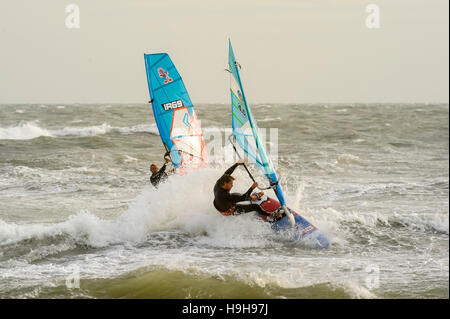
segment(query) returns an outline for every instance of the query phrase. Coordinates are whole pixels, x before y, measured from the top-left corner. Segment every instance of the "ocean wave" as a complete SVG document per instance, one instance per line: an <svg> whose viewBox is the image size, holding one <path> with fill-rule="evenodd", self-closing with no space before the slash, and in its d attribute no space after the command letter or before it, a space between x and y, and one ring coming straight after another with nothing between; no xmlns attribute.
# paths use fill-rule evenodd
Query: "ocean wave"
<svg viewBox="0 0 450 319"><path fill-rule="evenodd" d="M81 137L102 135L114 132L122 134L143 133L159 134L156 124L142 124L129 127L116 127L106 123L99 125L83 127L66 127L59 129L42 128L36 122L28 122L15 126L0 128L0 139L19 140L27 140L37 138L42 136L49 137L58 137L77 136Z"/></svg>
<svg viewBox="0 0 450 319"><path fill-rule="evenodd" d="M145 241L149 233L161 230L174 229L180 229L195 234L218 231L225 217L215 213L210 196L202 196L210 193L210 184L201 182L218 174L215 169L205 169L202 177L192 173L182 176L176 175L171 177L170 181L162 184L156 192L152 186L145 187L140 195L133 201L125 212L115 220L103 220L88 211L82 211L70 217L67 221L53 224L21 224L7 223L0 220L0 245L10 244L32 238L39 238L60 235L68 235L81 243L96 247L102 247L117 243L137 243ZM241 222L254 224L254 219L248 220L244 218ZM177 201L170 200L175 192L179 198ZM235 226L241 223L233 218ZM180 188L185 189L183 193L177 192ZM249 241L246 245L251 245L256 241ZM183 202L182 209L177 203ZM20 169L17 174L25 174ZM233 225L227 227L231 230ZM234 230L237 235L239 230ZM230 245L235 245L231 241Z"/></svg>
<svg viewBox="0 0 450 319"><path fill-rule="evenodd" d="M110 245L127 243L136 244L146 242L155 232L175 229L190 234L197 245L214 247L229 248L273 247L282 244L271 229L269 224L263 222L251 214L228 218L217 213L212 204L212 197L209 180L214 180L220 169L207 168L200 171L182 176L174 175L165 183L161 184L158 191L147 185L123 214L113 220L104 220L85 210L73 215L66 221L52 224L20 224L10 223L0 220L0 246L16 243L26 240L60 236L65 236L80 244L95 247L105 247ZM342 212L332 208L299 211L308 220L318 227L334 243L345 243L348 238L352 238L352 232L348 227L354 225L356 229L362 225L367 232L377 232L378 227L404 228L415 231L449 234L449 225L448 214L421 214L415 213L405 214L393 213L388 215L376 212L363 214L355 211ZM30 169L25 168L15 172L20 175L30 175ZM236 177L245 177L242 172L235 172ZM173 194L177 194L177 201L172 201Z"/></svg>
<svg viewBox="0 0 450 319"><path fill-rule="evenodd" d="M274 236L269 225L249 215L225 217L217 213L211 203L212 197L209 183L204 182L218 176L219 170L209 168L183 176L174 176L156 190L147 186L120 216L110 220L102 219L87 211L82 211L63 222L50 224L17 224L0 221L0 248L4 255L0 257L3 266L13 264L5 273L10 277L44 281L37 297L60 293L64 296L71 293L64 286L64 277L69 271L67 264L57 265L49 272L47 263L36 262L55 257L63 261L70 255L70 266L77 266L82 272L83 293L91 297L154 298L187 298L192 297L219 298L224 296L223 291L230 290L230 297L303 298L376 298L381 296L364 285L367 274L365 266L371 260L357 259L355 268L355 254L351 253L349 258L333 258L334 254L328 251L309 253L307 249L292 244L288 245ZM304 216L328 235L339 234L333 238L334 249L342 250L346 243L339 244L339 240L351 240L353 230L373 234L385 227L400 227L395 222L402 221L406 229L428 231L426 224L448 225L448 216L429 216L428 220L417 215L407 216L400 215L386 216L379 214L363 214L326 209L302 212ZM41 277L51 279L62 277L60 285L48 286ZM180 283L193 288L186 290L181 289ZM244 173L238 171L235 175L242 178ZM156 288L166 282L166 289ZM144 266L138 273L132 270ZM224 289L204 288L217 286ZM178 200L172 200L175 193Z"/></svg>
<svg viewBox="0 0 450 319"><path fill-rule="evenodd" d="M163 184L156 190L149 186L144 188L141 193L129 206L127 210L114 220L102 220L87 210L79 212L63 222L52 224L19 224L0 222L0 245L16 243L31 239L37 239L62 235L80 244L92 247L104 247L116 244L138 244L148 241L150 236L156 232L175 229L190 234L195 240L196 244L203 247L238 248L272 247L283 243L275 240L276 233L272 231L270 224L264 222L252 214L248 214L234 218L228 218L218 214L212 204L213 197L210 182L205 182L213 180L220 174L221 169L209 168L182 176L175 175L171 177L169 181ZM244 178L245 174L237 171L234 176ZM172 200L175 193L178 200ZM20 170L17 174L26 174ZM243 191L242 188L235 191ZM178 191L183 188L183 192Z"/></svg>
<svg viewBox="0 0 450 319"><path fill-rule="evenodd" d="M118 298L154 298L193 299L200 298L205 299L228 298L265 299L269 298L282 299L301 299L305 298L309 299L328 298L340 299L355 298L376 298L377 296L372 293L360 283L353 283L343 284L320 281L313 284L306 284L295 287L282 287L274 283L260 285L241 279L245 276L238 277L226 274L220 275L199 271L187 271L172 269L162 266L143 267L120 275L107 278L103 276L83 278L80 284L81 289L67 289L64 278L45 283L37 288L33 286L24 288L12 295L8 294L10 298ZM272 272L267 272L267 278L275 276Z"/></svg>
<svg viewBox="0 0 450 319"><path fill-rule="evenodd" d="M93 136L107 134L111 132L117 132L122 134L143 133L147 133L158 134L156 124L142 124L129 127L115 127L105 123L101 125L85 127L64 127L63 129L53 130L50 131L54 137L75 136Z"/></svg>
<svg viewBox="0 0 450 319"><path fill-rule="evenodd" d="M389 215L377 212L369 213L361 213L354 211L341 212L332 208L325 208L312 211L307 210L303 215L308 219L310 215L315 218L317 225L324 225L321 227L325 232L330 231L337 233L342 226L359 225L365 227L365 231L369 231L377 232L378 227L403 228L415 231L426 232L430 232L449 235L449 214L433 213L422 214L416 213L402 214L394 212ZM347 234L352 234L347 229Z"/></svg>
<svg viewBox="0 0 450 319"><path fill-rule="evenodd" d="M145 267L114 278L91 278L83 281L83 297L106 298L195 298L279 298L283 299L290 298L306 298L310 299L319 298L371 298L375 297L372 293L365 291L363 287L356 285L346 285L334 284L326 282L290 288L281 287L275 284L262 285L254 284L232 275L215 275L203 272L188 273L184 271L168 269L164 267ZM44 298L48 295L66 295L70 293L64 285L48 288L38 294L40 298ZM77 290L71 293L78 294ZM273 276L268 273L268 277Z"/></svg>
<svg viewBox="0 0 450 319"><path fill-rule="evenodd" d="M17 140L27 140L36 138L42 136L46 136L50 137L54 135L48 130L40 127L36 124L32 122L26 122L28 123L23 123L17 126L13 126L4 128L0 128L0 140L4 139Z"/></svg>

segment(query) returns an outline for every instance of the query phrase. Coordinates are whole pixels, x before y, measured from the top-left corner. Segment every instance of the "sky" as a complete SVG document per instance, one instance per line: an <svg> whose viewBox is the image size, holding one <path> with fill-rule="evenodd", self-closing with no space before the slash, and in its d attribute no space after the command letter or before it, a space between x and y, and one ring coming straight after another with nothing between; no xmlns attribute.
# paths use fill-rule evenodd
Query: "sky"
<svg viewBox="0 0 450 319"><path fill-rule="evenodd" d="M232 39L235 56L242 66L241 76L249 103L307 103L448 102L449 68L448 0L228 0L224 1L176 0L13 0L0 2L0 104L15 103L146 103L149 99L143 53L168 52L182 77L194 103L229 103L229 76L224 70L227 64L228 37ZM80 16L80 28L66 28L66 5L78 4ZM380 28L367 28L367 4L376 4L379 9Z"/></svg>

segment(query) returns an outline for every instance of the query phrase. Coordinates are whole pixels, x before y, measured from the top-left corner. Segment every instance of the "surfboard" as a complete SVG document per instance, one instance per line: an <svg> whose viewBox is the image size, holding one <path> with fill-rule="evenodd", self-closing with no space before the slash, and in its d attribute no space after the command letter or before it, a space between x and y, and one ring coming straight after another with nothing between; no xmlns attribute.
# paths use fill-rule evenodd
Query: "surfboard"
<svg viewBox="0 0 450 319"><path fill-rule="evenodd" d="M194 169L207 166L207 154L200 123L197 118L193 105L186 88L180 75L171 59L167 53L159 53L155 54L144 54L147 79L153 112L163 145L170 156L173 166L177 168L181 174L187 169Z"/></svg>
<svg viewBox="0 0 450 319"><path fill-rule="evenodd" d="M305 244L314 248L329 248L329 241L315 226L298 213L288 207L295 220L295 226L291 227L288 218L284 217L279 220L272 223L272 228L278 232L282 232L287 235L287 238L293 240L299 240L305 243ZM250 202L260 205L266 212L278 212L282 206L281 205L278 200L264 195L259 200ZM258 215L264 220L268 221L266 215Z"/></svg>
<svg viewBox="0 0 450 319"><path fill-rule="evenodd" d="M277 231L285 231L290 230L294 234L293 239L307 241L313 246L317 248L329 248L329 241L315 226L310 223L299 214L287 207L285 197L272 162L262 141L259 136L259 130L246 99L240 76L240 64L236 61L230 39L229 41L228 68L230 75L230 88L232 119L233 136L238 145L245 155L260 171L264 177L269 183L269 188L273 190L278 200L269 198L259 203L263 209L272 212L283 208L286 216L272 224L272 228ZM251 178L255 180L247 168L246 168ZM238 154L236 147L233 145Z"/></svg>

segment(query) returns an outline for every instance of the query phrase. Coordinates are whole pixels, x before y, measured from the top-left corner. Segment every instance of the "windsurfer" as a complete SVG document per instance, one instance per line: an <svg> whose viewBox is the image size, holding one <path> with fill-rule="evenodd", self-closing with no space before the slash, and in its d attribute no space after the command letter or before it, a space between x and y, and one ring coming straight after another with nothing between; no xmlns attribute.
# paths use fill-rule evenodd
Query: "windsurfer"
<svg viewBox="0 0 450 319"><path fill-rule="evenodd" d="M151 164L150 167L150 171L152 174L150 178L150 181L153 186L158 187L159 183L167 181L168 175L166 171L167 164L170 162L170 158L166 156L165 157L165 162L161 168L162 169L158 169L158 166L155 164Z"/></svg>
<svg viewBox="0 0 450 319"><path fill-rule="evenodd" d="M240 160L228 169L217 181L214 187L214 195L215 197L213 202L214 206L221 214L226 216L233 215L238 215L249 212L255 211L262 215L264 215L273 218L273 213L265 212L258 204L244 204L239 202L251 200L256 201L258 197L263 195L262 191L256 195L251 195L252 191L259 185L256 181L244 194L234 193L229 193L233 186L234 177L231 176L237 166L242 165L245 161Z"/></svg>

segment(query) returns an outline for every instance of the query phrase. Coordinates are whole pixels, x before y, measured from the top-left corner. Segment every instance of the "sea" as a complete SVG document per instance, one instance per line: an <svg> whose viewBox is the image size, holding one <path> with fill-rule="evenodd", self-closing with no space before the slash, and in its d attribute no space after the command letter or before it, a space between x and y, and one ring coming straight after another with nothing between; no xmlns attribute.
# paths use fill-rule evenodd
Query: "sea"
<svg viewBox="0 0 450 319"><path fill-rule="evenodd" d="M173 175L156 189L149 182L149 164L163 165L164 151L150 104L105 104L28 104L0 105L0 298L400 298L449 298L449 105L428 103L342 104L252 104L251 108L260 128L267 130L266 147L275 164L288 205L317 227L330 241L329 249L316 249L278 233L253 213L226 217L217 212L212 204L214 183L234 161L223 159L234 152L227 140L231 125L231 110L229 104L196 104L195 108L202 127L208 152L208 167ZM245 170L239 166L235 172L234 191L245 191L253 183ZM253 164L248 167L261 185L266 183ZM267 189L266 194L273 197L273 192Z"/></svg>

